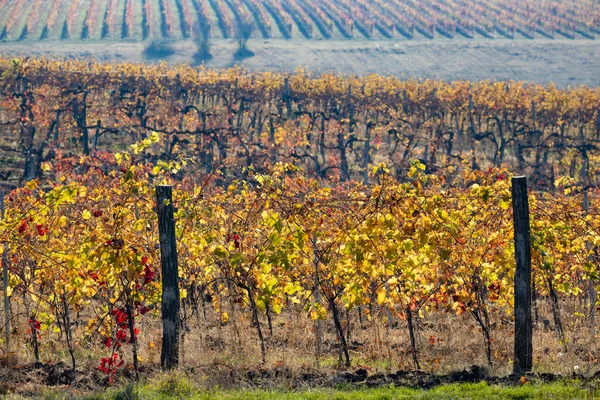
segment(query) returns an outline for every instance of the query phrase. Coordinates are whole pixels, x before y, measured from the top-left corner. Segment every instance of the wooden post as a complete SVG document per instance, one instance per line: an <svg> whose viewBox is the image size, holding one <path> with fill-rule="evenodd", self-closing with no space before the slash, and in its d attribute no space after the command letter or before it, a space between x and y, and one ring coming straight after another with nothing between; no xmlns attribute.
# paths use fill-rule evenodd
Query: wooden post
<svg viewBox="0 0 600 400"><path fill-rule="evenodd" d="M581 177L582 183L586 188L584 193L583 208L587 216L589 213L589 185L590 183L588 178L589 164L589 158L586 150L582 148L582 164ZM591 334L595 336L595 312L597 295L596 290L596 283L591 277L588 281L588 291L587 296L589 299L589 318ZM588 252L591 250L591 243L586 242L586 248ZM588 262L593 262L591 254L588 258ZM583 141L583 130L580 130L580 136Z"/></svg>
<svg viewBox="0 0 600 400"><path fill-rule="evenodd" d="M161 365L163 369L169 370L178 367L179 356L180 294L179 288L178 267L174 213L172 201L172 186L156 186L159 233L161 256L162 278L162 310L163 332L161 356Z"/></svg>
<svg viewBox="0 0 600 400"><path fill-rule="evenodd" d="M596 292L596 284L593 279L589 279L588 284L589 310L589 319L590 327L592 335L595 335L596 331L595 326L595 313L597 293ZM589 192L587 189L584 194L584 203L583 205L586 216L589 212ZM588 251L592 248L590 242L586 242L586 248ZM590 255L589 261L592 261Z"/></svg>
<svg viewBox="0 0 600 400"><path fill-rule="evenodd" d="M5 342L6 354L8 355L10 351L10 301L8 295L8 286L9 282L8 269L8 249L5 242L3 245L4 250L2 254L3 285L3 293L5 321L4 327L5 335ZM5 217L5 195L4 191L0 191L0 215L2 221Z"/></svg>
<svg viewBox="0 0 600 400"><path fill-rule="evenodd" d="M514 344L514 358L513 373L520 374L532 370L532 330L531 307L531 261L529 209L527 185L527 178L522 176L512 178L512 190L516 268L514 282L514 289L515 293L514 304L515 325Z"/></svg>
<svg viewBox="0 0 600 400"><path fill-rule="evenodd" d="M317 246L317 240L316 235L313 240L313 252L314 256L313 261L315 272L314 281L314 285L313 293L315 298L315 302L321 304L321 292L319 276L319 271L320 257ZM318 317L315 322L315 329L316 349L315 355L317 369L320 367L320 361L322 354L322 342L323 338L321 321Z"/></svg>
<svg viewBox="0 0 600 400"><path fill-rule="evenodd" d="M283 100L285 101L288 119L292 119L293 115L292 105L291 98L291 91L288 77L284 77L284 91Z"/></svg>

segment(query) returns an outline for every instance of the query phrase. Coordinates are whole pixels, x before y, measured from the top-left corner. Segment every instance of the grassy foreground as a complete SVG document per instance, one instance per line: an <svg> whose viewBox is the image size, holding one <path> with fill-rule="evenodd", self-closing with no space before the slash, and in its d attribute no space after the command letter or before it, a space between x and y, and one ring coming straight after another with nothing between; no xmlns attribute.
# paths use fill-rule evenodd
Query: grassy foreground
<svg viewBox="0 0 600 400"><path fill-rule="evenodd" d="M546 384L538 383L521 385L516 387L492 386L486 383L443 385L430 390L391 387L370 389L366 388L312 389L296 391L237 390L233 391L217 390L204 391L196 388L193 383L184 378L175 378L169 377L158 382L143 384L137 387L130 385L116 389L111 389L103 393L88 395L73 393L66 391L47 392L43 397L52 400L77 398L92 400L160 400L164 399L231 400L237 399L244 400L305 400L357 400L394 399L547 399L600 399L600 389L586 387L576 381L568 381ZM9 395L6 399L21 399L22 397Z"/></svg>

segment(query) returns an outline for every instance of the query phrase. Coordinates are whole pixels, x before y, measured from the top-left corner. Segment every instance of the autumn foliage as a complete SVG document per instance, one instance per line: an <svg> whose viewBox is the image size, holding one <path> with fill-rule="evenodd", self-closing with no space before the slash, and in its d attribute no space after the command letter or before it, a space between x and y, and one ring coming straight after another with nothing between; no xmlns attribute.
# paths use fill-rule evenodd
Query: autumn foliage
<svg viewBox="0 0 600 400"><path fill-rule="evenodd" d="M12 304L24 315L27 329L16 332L39 362L41 349L59 343L68 352L74 372L80 361L77 349L98 345L97 369L113 379L120 368L140 369L139 345L151 341L143 327L159 318L161 277L154 189L159 184L173 185L182 298L182 325L203 306L218 315L219 326L251 321L262 365L267 364L270 350L266 340L278 326L272 322L282 317L309 325L331 320L341 364L352 365L349 313L373 321L405 321L413 365L420 368L419 322L430 316L464 317L476 322L488 363L494 363L494 331L510 337L514 276L514 253L510 189L511 170L530 173L534 181L530 196L534 293L551 304L559 342L566 347L569 340L561 326L560 298L581 299L579 312L591 320L597 303L599 224L597 181L599 90L583 87L566 90L519 83L409 81L380 77L355 78L330 75L251 73L238 69L220 71L179 67L95 64L77 61L53 62L42 59L0 60L1 128L19 140L22 174L6 182L6 216L0 224L0 241L10 274L9 289ZM425 346L439 346L438 337L430 337ZM315 347L321 342L315 328Z"/></svg>

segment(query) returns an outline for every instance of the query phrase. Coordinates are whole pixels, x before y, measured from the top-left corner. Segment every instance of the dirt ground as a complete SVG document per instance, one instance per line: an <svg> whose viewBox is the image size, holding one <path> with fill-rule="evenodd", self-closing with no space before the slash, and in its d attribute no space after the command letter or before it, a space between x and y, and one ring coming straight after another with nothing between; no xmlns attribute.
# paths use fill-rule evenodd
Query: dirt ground
<svg viewBox="0 0 600 400"><path fill-rule="evenodd" d="M216 39L211 42L214 58L205 65L215 68L229 67L238 63L251 70L292 71L301 66L315 72L331 72L362 75L375 74L399 76L405 78L432 78L448 80L518 80L546 84L553 82L562 87L581 85L600 86L600 41L590 40L536 40L471 39L401 40L393 41L314 40L252 39L248 46L256 55L237 62L233 57L237 44L230 40ZM0 43L0 55L10 56L21 55L56 57L94 58L106 62L158 62L160 59L147 59L142 54L147 42L53 42L45 41ZM190 41L174 42L176 53L164 60L169 63L193 63L194 43Z"/></svg>

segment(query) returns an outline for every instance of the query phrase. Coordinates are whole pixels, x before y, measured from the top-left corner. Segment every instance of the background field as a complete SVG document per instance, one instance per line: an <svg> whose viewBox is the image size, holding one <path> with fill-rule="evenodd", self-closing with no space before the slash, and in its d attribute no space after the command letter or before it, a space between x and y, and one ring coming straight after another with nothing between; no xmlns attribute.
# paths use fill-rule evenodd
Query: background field
<svg viewBox="0 0 600 400"><path fill-rule="evenodd" d="M152 39L160 38L183 39L192 37L198 32L208 32L213 37L233 37L240 24L254 24L254 36L266 38L289 38L328 39L335 38L364 39L484 37L489 38L581 38L594 39L600 32L600 5L595 0L553 0L541 2L533 0L427 0L423 1L403 0L141 0L1 0L0 5L0 40L79 39Z"/></svg>
<svg viewBox="0 0 600 400"><path fill-rule="evenodd" d="M600 42L587 40L556 40L540 39L535 41L517 40L460 39L455 40L367 41L332 40L328 41L284 40L250 40L249 47L257 56L240 61L232 59L237 45L231 40L213 40L212 50L214 58L204 64L212 68L229 67L238 62L250 70L264 71L292 72L300 66L305 67L314 72L330 72L361 75L374 74L449 80L520 80L544 84L553 82L562 87L581 85L596 86L600 84ZM16 42L0 44L0 53L9 56L23 55L82 59L92 57L102 62L156 62L161 60L149 60L142 55L146 42L119 42L45 41L37 43ZM190 40L178 42L174 46L176 53L164 60L170 63L193 63L194 43Z"/></svg>

